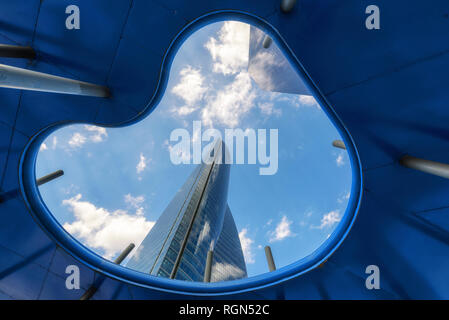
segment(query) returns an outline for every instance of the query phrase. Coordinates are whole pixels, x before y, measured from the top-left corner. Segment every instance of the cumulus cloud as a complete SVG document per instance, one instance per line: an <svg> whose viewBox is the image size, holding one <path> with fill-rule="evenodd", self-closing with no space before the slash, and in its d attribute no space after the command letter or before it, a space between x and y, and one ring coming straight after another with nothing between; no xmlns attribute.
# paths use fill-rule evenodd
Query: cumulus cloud
<svg viewBox="0 0 449 320"><path fill-rule="evenodd" d="M86 143L90 141L90 142L97 143L104 141L107 136L107 132L105 128L94 126L88 125L84 125L85 130L83 133L79 132L75 132L72 136L68 142L69 147L73 149L80 148ZM57 144L57 139L56 135L53 139L53 150Z"/></svg>
<svg viewBox="0 0 449 320"><path fill-rule="evenodd" d="M205 46L210 53L214 62L213 67L214 72L226 75L238 73L242 68L246 68L248 64L249 40L250 28L248 24L233 21L229 21L224 23L218 34L218 38L211 37L205 45Z"/></svg>
<svg viewBox="0 0 449 320"><path fill-rule="evenodd" d="M172 88L172 93L182 99L185 105L181 107L174 108L172 111L181 116L187 115L193 112L198 109L197 103L202 99L204 95L208 88L204 85L204 78L201 73L199 69L196 69L188 65L179 72L181 77L179 83Z"/></svg>
<svg viewBox="0 0 449 320"><path fill-rule="evenodd" d="M341 215L339 210L334 210L324 215L321 219L321 224L318 226L313 228L323 229L328 228L329 228L333 226L341 220Z"/></svg>
<svg viewBox="0 0 449 320"><path fill-rule="evenodd" d="M292 237L296 235L292 232L290 227L293 221L289 221L285 215L281 218L281 220L277 225L274 231L270 232L270 236L269 241L270 243L283 240L284 239L288 237Z"/></svg>
<svg viewBox="0 0 449 320"><path fill-rule="evenodd" d="M55 149L56 148L58 143L58 139L57 136L53 136L52 143L52 149Z"/></svg>
<svg viewBox="0 0 449 320"><path fill-rule="evenodd" d="M336 159L336 163L338 167L340 167L344 165L345 163L343 156L343 152L340 152L337 157Z"/></svg>
<svg viewBox="0 0 449 320"><path fill-rule="evenodd" d="M98 143L104 141L104 140L108 135L106 129L106 128L95 126L90 125L86 125L85 124L84 129L90 133L88 137L91 142Z"/></svg>
<svg viewBox="0 0 449 320"><path fill-rule="evenodd" d="M172 88L172 93L183 100L184 105L172 109L173 113L179 116L185 116L198 111L204 125L212 127L216 124L232 127L238 126L241 120L255 105L256 94L250 77L247 71L248 63L249 37L249 25L238 22L225 22L216 37L210 37L205 45L213 60L213 71L227 76L228 83L219 89L204 84L211 82L202 75L200 70L188 65L180 71L180 82ZM264 113L276 113L279 112L268 105L260 105Z"/></svg>
<svg viewBox="0 0 449 320"><path fill-rule="evenodd" d="M258 108L260 109L261 113L266 115L269 116L273 115L280 116L281 114L281 110L275 108L274 103L268 102L258 103Z"/></svg>
<svg viewBox="0 0 449 320"><path fill-rule="evenodd" d="M39 151L49 150L48 149L48 148L46 144L44 143L42 143L39 149Z"/></svg>
<svg viewBox="0 0 449 320"><path fill-rule="evenodd" d="M212 127L215 121L232 128L237 126L244 115L246 115L254 106L254 101L256 98L256 94L249 76L246 71L242 71L236 75L232 83L229 84L222 89L217 91L216 94L208 98L207 105L202 110L201 116L204 124Z"/></svg>
<svg viewBox="0 0 449 320"><path fill-rule="evenodd" d="M149 221L142 215L132 214L124 210L109 211L105 208L97 207L90 202L81 200L82 194L78 194L70 199L63 200L63 205L67 206L72 213L75 219L72 223L65 223L62 227L89 247L95 249L100 250L104 252L103 256L108 259L112 258L131 243L138 245L153 226L155 222Z"/></svg>
<svg viewBox="0 0 449 320"><path fill-rule="evenodd" d="M280 97L274 94L273 98L277 98L280 101L285 101L289 103L296 108L305 107L314 107L320 109L320 107L313 96L309 95L285 95Z"/></svg>
<svg viewBox="0 0 449 320"><path fill-rule="evenodd" d="M143 154L144 153L140 153L139 160L139 161L136 167L136 172L139 174L145 170L147 166L147 165L150 160L146 158Z"/></svg>
<svg viewBox="0 0 449 320"><path fill-rule="evenodd" d="M314 97L309 95L298 95L298 101L301 107L302 106L314 106L319 108L319 106Z"/></svg>
<svg viewBox="0 0 449 320"><path fill-rule="evenodd" d="M78 132L75 132L72 136L68 143L70 147L75 148L79 148L83 146L86 143L87 139L85 136Z"/></svg>
<svg viewBox="0 0 449 320"><path fill-rule="evenodd" d="M248 231L247 228L243 228L239 233L239 237L241 244L244 257L246 263L249 264L255 263L255 259L254 254L252 250L252 245L254 242L254 240L248 237L247 234Z"/></svg>
<svg viewBox="0 0 449 320"><path fill-rule="evenodd" d="M341 204L342 203L347 201L348 199L349 201L350 196L350 192L348 192L338 198L337 201L337 202Z"/></svg>
<svg viewBox="0 0 449 320"><path fill-rule="evenodd" d="M136 214L138 215L142 215L144 211L143 204L145 200L145 197L142 195L134 197L130 194L129 193L124 196L125 203L126 203L132 208L136 210Z"/></svg>

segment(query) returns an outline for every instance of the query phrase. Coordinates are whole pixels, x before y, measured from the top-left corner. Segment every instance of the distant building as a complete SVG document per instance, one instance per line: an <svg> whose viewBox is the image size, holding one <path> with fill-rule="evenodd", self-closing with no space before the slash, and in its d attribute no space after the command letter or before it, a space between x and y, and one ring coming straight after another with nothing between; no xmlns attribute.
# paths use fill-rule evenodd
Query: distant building
<svg viewBox="0 0 449 320"><path fill-rule="evenodd" d="M214 251L211 278L212 282L236 279L247 277L247 272L240 241L233 217L227 203L227 199L230 171L230 165L218 161L224 152L218 152L214 155L212 150L211 155L213 161L209 164L200 164L193 172L174 197L129 261L127 267L146 273L163 277L191 281L203 281L208 250ZM216 149L220 151L225 149L224 145L219 142L220 147Z"/></svg>

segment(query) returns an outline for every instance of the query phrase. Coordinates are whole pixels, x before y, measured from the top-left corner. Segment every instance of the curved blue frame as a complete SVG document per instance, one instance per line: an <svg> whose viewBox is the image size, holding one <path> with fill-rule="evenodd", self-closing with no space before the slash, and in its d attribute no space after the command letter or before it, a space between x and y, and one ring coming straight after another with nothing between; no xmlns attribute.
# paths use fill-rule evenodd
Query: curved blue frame
<svg viewBox="0 0 449 320"><path fill-rule="evenodd" d="M36 221L47 234L61 247L81 263L100 273L117 280L143 287L180 294L206 296L217 296L245 292L272 286L307 273L317 267L328 259L343 242L350 230L356 218L361 201L363 183L360 159L352 138L346 128L284 40L274 27L268 22L246 12L223 10L208 13L196 19L183 28L171 43L163 58L159 80L155 93L144 111L131 120L112 126L119 127L131 125L149 115L157 105L164 94L172 61L183 42L194 32L205 25L215 22L226 20L235 20L251 24L261 29L274 39L285 56L303 79L308 88L340 134L346 146L351 163L352 173L352 184L349 202L342 219L330 237L311 254L291 264L272 272L244 279L220 283L194 283L177 280L173 280L152 276L117 265L101 257L84 246L63 229L43 202L35 182L35 164L40 145L50 133L63 126L80 122L71 122L57 123L42 130L31 138L21 156L19 171L19 184L26 204Z"/></svg>

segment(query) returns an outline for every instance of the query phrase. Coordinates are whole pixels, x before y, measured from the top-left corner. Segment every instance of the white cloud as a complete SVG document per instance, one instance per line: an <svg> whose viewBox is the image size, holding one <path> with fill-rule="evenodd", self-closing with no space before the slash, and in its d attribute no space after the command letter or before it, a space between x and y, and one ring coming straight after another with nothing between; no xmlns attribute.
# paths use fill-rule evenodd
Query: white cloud
<svg viewBox="0 0 449 320"><path fill-rule="evenodd" d="M86 143L87 139L85 136L78 132L77 132L75 133L74 133L68 143L70 147L74 148L78 148L82 146Z"/></svg>
<svg viewBox="0 0 449 320"><path fill-rule="evenodd" d="M106 129L106 128L96 126L88 125L84 125L84 129L91 133L88 138L89 138L89 140L95 143L98 143L103 141L108 135Z"/></svg>
<svg viewBox="0 0 449 320"><path fill-rule="evenodd" d="M342 203L348 200L349 200L350 196L350 192L347 192L347 193L339 197L337 200L338 203Z"/></svg>
<svg viewBox="0 0 449 320"><path fill-rule="evenodd" d="M256 93L249 75L247 71L248 63L249 37L249 25L238 22L225 22L216 37L210 37L205 46L212 56L214 72L231 76L227 85L218 90L205 84L214 82L204 78L199 69L187 66L180 71L180 81L171 91L183 100L185 105L171 109L177 116L184 116L199 111L204 125L213 127L215 123L231 127L239 126L240 121L255 105ZM260 105L261 110L266 114L278 114L277 110L267 105Z"/></svg>
<svg viewBox="0 0 449 320"><path fill-rule="evenodd" d="M320 109L321 109L319 105L316 101L314 97L310 95L284 95L280 96L273 96L273 99L278 99L278 101L285 101L289 103L296 108L305 107L314 107Z"/></svg>
<svg viewBox="0 0 449 320"><path fill-rule="evenodd" d="M336 163L338 167L340 167L344 165L345 163L343 156L343 152L340 152L337 157L336 159Z"/></svg>
<svg viewBox="0 0 449 320"><path fill-rule="evenodd" d="M298 95L298 100L301 106L314 106L319 108L319 106L314 97L309 95Z"/></svg>
<svg viewBox="0 0 449 320"><path fill-rule="evenodd" d="M139 174L145 170L147 166L147 165L150 160L146 159L146 157L142 154L144 153L140 153L139 160L138 165L137 163L136 170L138 174Z"/></svg>
<svg viewBox="0 0 449 320"><path fill-rule="evenodd" d="M338 210L334 210L324 215L321 219L321 224L318 226L313 228L315 228L322 229L331 227L340 221L341 219L340 211Z"/></svg>
<svg viewBox="0 0 449 320"><path fill-rule="evenodd" d="M57 136L53 136L52 143L52 149L55 149L58 143L58 141Z"/></svg>
<svg viewBox="0 0 449 320"><path fill-rule="evenodd" d="M67 187L61 187L61 190L65 195L74 194L79 190L79 187L72 183L73 184L71 184Z"/></svg>
<svg viewBox="0 0 449 320"><path fill-rule="evenodd" d="M145 198L143 195L135 197L134 197L129 193L124 196L125 203L126 203L132 208L136 210L136 214L138 215L142 215L144 212L143 204L145 200Z"/></svg>
<svg viewBox="0 0 449 320"><path fill-rule="evenodd" d="M270 243L283 240L284 239L288 237L292 237L296 235L291 231L290 227L293 221L289 221L285 215L284 215L281 220L276 227L274 231L270 232L270 237L269 241Z"/></svg>
<svg viewBox="0 0 449 320"><path fill-rule="evenodd" d="M236 127L244 115L248 113L254 106L254 102L256 95L252 85L251 79L246 71L241 71L235 78L233 82L224 87L222 90L218 90L216 94L208 98L208 102L202 110L201 116L204 124L208 126L213 126L214 121L218 121L220 123L229 127Z"/></svg>
<svg viewBox="0 0 449 320"><path fill-rule="evenodd" d="M239 233L239 238L241 243L242 249L246 263L249 264L255 263L255 259L254 254L252 251L252 245L254 242L254 240L248 237L247 234L248 231L247 228L243 228Z"/></svg>
<svg viewBox="0 0 449 320"><path fill-rule="evenodd" d="M89 247L102 250L104 253L104 257L110 259L127 247L131 243L139 245L149 231L153 226L155 222L146 220L142 215L131 214L124 210L116 210L112 212L100 207L100 208L89 202L80 200L83 195L79 194L69 199L63 200L63 205L66 205L73 214L75 219L72 223L65 223L63 226L69 233L76 237Z"/></svg>
<svg viewBox="0 0 449 320"><path fill-rule="evenodd" d="M129 193L124 196L125 202L132 206L132 207L136 208L140 207L145 200L145 198L143 195L134 197L130 194Z"/></svg>
<svg viewBox="0 0 449 320"><path fill-rule="evenodd" d="M240 72L242 68L246 68L248 64L249 44L250 25L239 22L229 21L224 23L218 34L218 39L213 37L209 38L209 40L205 45L211 55L214 62L213 67L213 71L217 73L221 73L225 75L234 74Z"/></svg>
<svg viewBox="0 0 449 320"><path fill-rule="evenodd" d="M42 143L39 149L39 151L43 151L48 150L48 148L46 144L44 143Z"/></svg>
<svg viewBox="0 0 449 320"><path fill-rule="evenodd" d="M275 108L273 103L269 102L262 102L264 103L259 103L258 106L262 114L264 114L268 116L273 115L280 116L281 114L281 110Z"/></svg>
<svg viewBox="0 0 449 320"><path fill-rule="evenodd" d="M203 85L204 79L199 69L195 69L188 65L180 71L181 78L179 83L173 87L172 92L179 97L184 101L185 105L181 107L176 107L171 110L181 116L187 115L193 112L198 109L198 105L196 105L203 97L206 91L207 91L207 87Z"/></svg>

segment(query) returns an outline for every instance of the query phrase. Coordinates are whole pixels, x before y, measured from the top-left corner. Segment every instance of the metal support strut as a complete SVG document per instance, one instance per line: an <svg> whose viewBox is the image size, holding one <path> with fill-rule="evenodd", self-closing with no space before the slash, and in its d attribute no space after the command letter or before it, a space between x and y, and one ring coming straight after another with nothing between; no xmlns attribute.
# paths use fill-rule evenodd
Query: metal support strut
<svg viewBox="0 0 449 320"><path fill-rule="evenodd" d="M271 272L276 270L276 268L272 253L270 246L265 246L265 253L269 269L270 273Z"/></svg>
<svg viewBox="0 0 449 320"><path fill-rule="evenodd" d="M346 147L343 141L341 140L334 140L332 143L332 144L334 147L346 150Z"/></svg>
<svg viewBox="0 0 449 320"><path fill-rule="evenodd" d="M262 44L265 49L267 49L271 46L272 42L272 38L267 35L264 38L263 42Z"/></svg>
<svg viewBox="0 0 449 320"><path fill-rule="evenodd" d="M0 57L11 58L18 58L31 59L31 60L35 59L36 55L36 54L33 48L26 46L20 46L12 45L0 44Z"/></svg>
<svg viewBox="0 0 449 320"><path fill-rule="evenodd" d="M297 0L282 0L281 5L281 10L283 13L287 13L291 12L296 4Z"/></svg>
<svg viewBox="0 0 449 320"><path fill-rule="evenodd" d="M55 93L100 97L106 98L110 96L110 92L107 87L80 81L25 69L0 64L0 87L6 88Z"/></svg>
<svg viewBox="0 0 449 320"><path fill-rule="evenodd" d="M420 171L438 176L449 179L449 164L442 163L423 159L414 157L413 156L405 155L398 161L402 166Z"/></svg>
<svg viewBox="0 0 449 320"><path fill-rule="evenodd" d="M51 181L65 174L63 170L58 170L54 172L40 178L36 180L36 184L39 186Z"/></svg>
<svg viewBox="0 0 449 320"><path fill-rule="evenodd" d="M213 251L211 250L209 250L207 254L205 270L203 283L204 282L210 282L211 278L212 265L213 255Z"/></svg>

